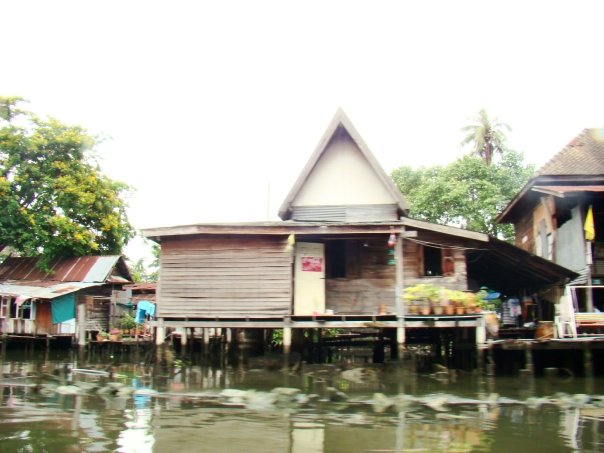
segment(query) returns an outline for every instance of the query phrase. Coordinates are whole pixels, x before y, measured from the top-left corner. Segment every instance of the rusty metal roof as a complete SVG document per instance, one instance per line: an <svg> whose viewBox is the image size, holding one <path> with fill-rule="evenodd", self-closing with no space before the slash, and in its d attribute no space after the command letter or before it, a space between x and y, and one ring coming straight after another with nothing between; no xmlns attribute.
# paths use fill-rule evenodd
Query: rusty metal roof
<svg viewBox="0 0 604 453"><path fill-rule="evenodd" d="M40 258L8 257L0 266L0 281L32 281L104 283L119 276L119 280L132 281L122 256L112 256L92 256L60 258L53 260L50 264L50 272L41 271L37 264Z"/></svg>

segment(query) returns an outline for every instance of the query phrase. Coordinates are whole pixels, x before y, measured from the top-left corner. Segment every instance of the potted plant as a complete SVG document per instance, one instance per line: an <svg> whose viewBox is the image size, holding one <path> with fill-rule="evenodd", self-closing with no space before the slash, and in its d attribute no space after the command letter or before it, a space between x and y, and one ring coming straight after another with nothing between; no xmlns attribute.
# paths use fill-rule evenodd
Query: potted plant
<svg viewBox="0 0 604 453"><path fill-rule="evenodd" d="M121 333L120 329L114 328L109 331L109 341L120 341L121 339Z"/></svg>
<svg viewBox="0 0 604 453"><path fill-rule="evenodd" d="M432 307L440 298L440 288L434 285L421 283L404 289L402 297L408 307L412 304L418 306L420 314L425 315L430 314Z"/></svg>
<svg viewBox="0 0 604 453"><path fill-rule="evenodd" d="M108 332L107 332L103 330L99 330L96 335L96 339L99 343L100 342L108 341L109 336Z"/></svg>
<svg viewBox="0 0 604 453"><path fill-rule="evenodd" d="M125 314L124 314L120 320L120 326L122 330L122 331L125 335L129 334L135 330L137 326L137 325L136 321L134 317L127 313Z"/></svg>

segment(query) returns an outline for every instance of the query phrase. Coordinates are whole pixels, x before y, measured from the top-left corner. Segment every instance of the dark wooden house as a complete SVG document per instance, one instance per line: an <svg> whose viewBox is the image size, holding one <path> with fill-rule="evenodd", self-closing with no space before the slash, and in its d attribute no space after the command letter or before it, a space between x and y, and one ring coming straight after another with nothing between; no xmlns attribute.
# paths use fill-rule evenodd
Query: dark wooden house
<svg viewBox="0 0 604 453"><path fill-rule="evenodd" d="M161 245L157 316L159 329L170 327L250 327L289 328L370 326L378 319L381 327L397 328L399 343L404 341L404 328L428 326L426 320L405 315L400 296L403 287L420 283L433 283L453 289L477 289L482 285L515 290L556 284L573 274L545 260L483 234L407 218L409 204L380 166L346 115L339 109L279 210L282 221L188 225L147 229L143 234ZM483 327L481 315L459 318L431 319L429 325L434 327Z"/></svg>
<svg viewBox="0 0 604 453"><path fill-rule="evenodd" d="M0 266L0 330L3 334L29 336L64 336L77 337L81 344L85 343L87 332L108 330L111 313L112 292L121 290L123 285L132 281L129 271L122 256L86 256L80 257L56 259L50 263L48 272L40 269L37 258L8 257Z"/></svg>
<svg viewBox="0 0 604 453"><path fill-rule="evenodd" d="M575 310L591 312L604 310L604 128L585 129L536 172L533 177L498 217L498 222L513 224L516 232L515 243L517 247L544 258L580 274L570 285L569 297L574 297ZM593 238L586 234L586 228L594 232Z"/></svg>

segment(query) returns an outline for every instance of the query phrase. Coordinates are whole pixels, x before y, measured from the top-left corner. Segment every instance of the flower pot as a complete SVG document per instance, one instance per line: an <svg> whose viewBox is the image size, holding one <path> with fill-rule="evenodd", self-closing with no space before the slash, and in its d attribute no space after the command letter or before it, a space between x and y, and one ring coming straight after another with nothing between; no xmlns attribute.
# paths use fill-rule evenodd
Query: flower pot
<svg viewBox="0 0 604 453"><path fill-rule="evenodd" d="M455 307L452 305L448 305L444 307L445 314L448 315L454 315L455 313Z"/></svg>
<svg viewBox="0 0 604 453"><path fill-rule="evenodd" d="M456 307L455 310L455 314L457 315L461 315L465 314L465 307Z"/></svg>
<svg viewBox="0 0 604 453"><path fill-rule="evenodd" d="M421 307L420 310L420 314L423 315L430 315L431 310L430 307Z"/></svg>
<svg viewBox="0 0 604 453"><path fill-rule="evenodd" d="M435 315L442 315L444 312L444 307L442 306L433 306L432 309Z"/></svg>

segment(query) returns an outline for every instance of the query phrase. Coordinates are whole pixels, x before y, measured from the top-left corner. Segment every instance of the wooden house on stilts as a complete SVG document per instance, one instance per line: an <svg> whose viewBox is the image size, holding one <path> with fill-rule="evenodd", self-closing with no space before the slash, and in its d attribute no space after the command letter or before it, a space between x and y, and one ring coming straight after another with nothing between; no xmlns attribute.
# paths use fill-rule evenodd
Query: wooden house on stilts
<svg viewBox="0 0 604 453"><path fill-rule="evenodd" d="M542 286L559 284L573 274L561 267L483 234L408 218L408 203L377 161L344 112L339 109L279 210L281 221L237 223L203 224L146 229L143 234L161 245L159 282L157 296L157 342L162 343L167 329L216 328L283 329L285 351L290 347L292 328L387 328L402 348L411 329L462 328L475 333L476 343L485 342L484 320L481 313L453 316L413 316L405 310L400 294L404 287L421 283L434 283L450 289L475 290L484 285L504 291L535 290Z"/></svg>

